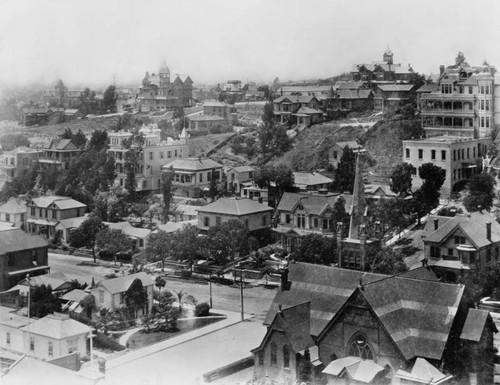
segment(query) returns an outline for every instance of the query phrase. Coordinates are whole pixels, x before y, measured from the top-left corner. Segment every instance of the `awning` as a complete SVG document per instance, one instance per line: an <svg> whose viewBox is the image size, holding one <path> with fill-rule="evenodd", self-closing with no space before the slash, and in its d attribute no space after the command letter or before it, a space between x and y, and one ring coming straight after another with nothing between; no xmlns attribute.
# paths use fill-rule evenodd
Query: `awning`
<svg viewBox="0 0 500 385"><path fill-rule="evenodd" d="M176 169L175 174L191 175L193 175L196 173L193 171L177 171ZM166 170L166 168L163 169Z"/></svg>
<svg viewBox="0 0 500 385"><path fill-rule="evenodd" d="M33 223L38 225L49 226L54 226L58 223L42 219L29 219L28 218L27 223Z"/></svg>
<svg viewBox="0 0 500 385"><path fill-rule="evenodd" d="M39 266L35 267L26 269L18 270L5 273L9 276L14 276L28 273L36 271L40 271L50 269L50 267L48 266Z"/></svg>

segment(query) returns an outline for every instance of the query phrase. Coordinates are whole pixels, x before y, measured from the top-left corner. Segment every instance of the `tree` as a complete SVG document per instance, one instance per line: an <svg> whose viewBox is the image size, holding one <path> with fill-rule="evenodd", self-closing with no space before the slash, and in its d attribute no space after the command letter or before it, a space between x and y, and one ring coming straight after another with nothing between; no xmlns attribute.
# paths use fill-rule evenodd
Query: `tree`
<svg viewBox="0 0 500 385"><path fill-rule="evenodd" d="M429 212L439 204L440 190L446 177L445 170L431 163L425 163L418 169L420 178L423 180L423 184L414 194L414 209L419 215L419 219L421 215Z"/></svg>
<svg viewBox="0 0 500 385"><path fill-rule="evenodd" d="M109 326L116 318L116 313L111 310L107 308L101 308L99 311L97 321L97 328L102 329L104 334L107 335Z"/></svg>
<svg viewBox="0 0 500 385"><path fill-rule="evenodd" d="M183 227L182 229L170 234L170 239L171 245L170 254L173 260L187 262L192 266L194 262L198 257L200 253L200 249L202 248L202 241L200 240L198 227L190 224Z"/></svg>
<svg viewBox="0 0 500 385"><path fill-rule="evenodd" d="M380 199L375 203L370 205L371 221L378 221L378 226L371 226L376 228L378 234L374 234L380 239L383 239L384 235L395 230L401 231L408 226L414 221L408 206L407 201L402 198L386 198L384 199Z"/></svg>
<svg viewBox="0 0 500 385"><path fill-rule="evenodd" d="M95 247L96 247L97 234L102 230L103 226L101 219L97 216L91 213L82 223L71 235L70 240L70 246L77 248L86 247L91 249L94 260L94 263L96 263Z"/></svg>
<svg viewBox="0 0 500 385"><path fill-rule="evenodd" d="M84 133L83 133L80 128L77 133L71 138L73 143L74 144L78 147L83 147L86 145L87 139Z"/></svg>
<svg viewBox="0 0 500 385"><path fill-rule="evenodd" d="M182 316L184 310L186 305L192 306L196 306L197 302L195 298L194 297L183 290L181 290L178 292L174 291L175 301L177 304L179 311L179 315Z"/></svg>
<svg viewBox="0 0 500 385"><path fill-rule="evenodd" d="M103 97L103 104L105 112L116 112L116 102L118 98L118 95L116 91L116 87L114 85L110 85L105 91Z"/></svg>
<svg viewBox="0 0 500 385"><path fill-rule="evenodd" d="M61 305L58 298L53 294L51 286L42 284L41 286L30 287L30 313L31 317L40 318L52 313L61 311Z"/></svg>
<svg viewBox="0 0 500 385"><path fill-rule="evenodd" d="M82 301L81 300L80 305L83 309L87 318L92 319L92 313L97 309L95 297L93 295L89 294L88 295L84 297Z"/></svg>
<svg viewBox="0 0 500 385"><path fill-rule="evenodd" d="M118 253L130 251L133 247L133 243L131 239L125 234L121 231L115 231L108 229L110 228L105 227L97 233L96 238L96 245L99 249L107 252L114 256Z"/></svg>
<svg viewBox="0 0 500 385"><path fill-rule="evenodd" d="M2 135L0 138L0 144L3 151L11 151L18 147L25 146L25 147L29 147L30 145L30 141L25 135L21 134L10 133L8 134Z"/></svg>
<svg viewBox="0 0 500 385"><path fill-rule="evenodd" d="M138 310L144 309L147 303L148 298L147 297L147 293L143 286L142 281L137 277L132 283L125 293L124 298L125 296L125 302L127 307L133 316L137 319L137 314Z"/></svg>
<svg viewBox="0 0 500 385"><path fill-rule="evenodd" d="M390 176L391 181L390 185L391 191L397 194L401 197L404 197L412 194L412 175L415 169L415 167L408 163L403 163L396 166Z"/></svg>
<svg viewBox="0 0 500 385"><path fill-rule="evenodd" d="M164 278L160 276L157 276L155 280L155 285L159 290L161 293L161 289L166 286L166 282Z"/></svg>
<svg viewBox="0 0 500 385"><path fill-rule="evenodd" d="M262 117L263 125L258 130L258 135L260 148L260 152L264 155L278 155L289 150L292 145L292 140L288 137L285 126L276 126L273 105L271 101L264 106L264 111Z"/></svg>
<svg viewBox="0 0 500 385"><path fill-rule="evenodd" d="M274 202L277 203L281 198L283 192L291 190L294 184L294 179L292 170L286 165L281 164L277 166L264 166L259 170L257 172L255 176L255 183L261 188L267 188Z"/></svg>
<svg viewBox="0 0 500 385"><path fill-rule="evenodd" d="M371 272L375 273L391 275L399 274L407 271L408 269L401 254L396 252L390 247L385 247L380 250L375 256L371 264Z"/></svg>
<svg viewBox="0 0 500 385"><path fill-rule="evenodd" d="M171 245L171 235L160 229L159 231L152 233L147 237L147 241L146 252L148 255L148 259L152 261L162 261L162 271L164 268L164 264L165 260L169 255L172 248Z"/></svg>
<svg viewBox="0 0 500 385"><path fill-rule="evenodd" d="M333 224L335 228L340 221L343 225L343 232L342 237L348 236L349 230L349 226L350 216L347 212L345 208L345 200L343 196L339 196L334 204L333 209L332 218L333 216Z"/></svg>
<svg viewBox="0 0 500 385"><path fill-rule="evenodd" d="M356 156L353 150L349 146L345 146L337 167L335 171L333 186L335 190L342 192L346 191L352 194L354 187L355 176L356 168Z"/></svg>
<svg viewBox="0 0 500 385"><path fill-rule="evenodd" d="M249 248L248 246L249 230L239 220L230 220L219 225L210 227L205 238L203 240L202 249L206 250L211 258L220 266L234 259L235 255L247 253Z"/></svg>
<svg viewBox="0 0 500 385"><path fill-rule="evenodd" d="M468 184L468 193L463 202L466 209L470 212L479 211L482 209L488 210L492 207L495 196L495 189L496 181L490 174L481 173L474 176Z"/></svg>
<svg viewBox="0 0 500 385"><path fill-rule="evenodd" d="M218 193L217 185L217 181L215 168L214 167L211 171L210 185L209 188L209 195L211 199L211 201L214 201Z"/></svg>
<svg viewBox="0 0 500 385"><path fill-rule="evenodd" d="M318 234L309 234L301 238L301 243L292 253L290 258L297 261L312 263L317 264L329 265L335 262L337 254L337 247L335 238L328 238Z"/></svg>
<svg viewBox="0 0 500 385"><path fill-rule="evenodd" d="M97 129L93 131L89 144L89 149L96 150L94 151L99 151L104 150L108 148L108 142L107 144L108 136L108 135L106 131L102 130L97 130Z"/></svg>
<svg viewBox="0 0 500 385"><path fill-rule="evenodd" d="M178 306L174 306L175 298L174 294L168 291L156 292L154 294L155 303L154 303L151 316L147 318L148 323L144 325L147 327L146 333L151 330L160 331L166 331L175 329L177 321L180 315Z"/></svg>

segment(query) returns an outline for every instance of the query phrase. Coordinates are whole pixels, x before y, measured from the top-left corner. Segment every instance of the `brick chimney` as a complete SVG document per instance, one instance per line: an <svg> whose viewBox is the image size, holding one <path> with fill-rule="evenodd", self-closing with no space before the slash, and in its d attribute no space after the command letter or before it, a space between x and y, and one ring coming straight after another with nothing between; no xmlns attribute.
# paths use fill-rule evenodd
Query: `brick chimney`
<svg viewBox="0 0 500 385"><path fill-rule="evenodd" d="M285 291L289 290L290 286L290 284L288 280L288 268L284 268L281 273L281 291Z"/></svg>
<svg viewBox="0 0 500 385"><path fill-rule="evenodd" d="M486 225L486 236L489 241L491 241L491 222L487 222Z"/></svg>
<svg viewBox="0 0 500 385"><path fill-rule="evenodd" d="M434 219L434 230L437 230L439 226L439 221L438 219Z"/></svg>

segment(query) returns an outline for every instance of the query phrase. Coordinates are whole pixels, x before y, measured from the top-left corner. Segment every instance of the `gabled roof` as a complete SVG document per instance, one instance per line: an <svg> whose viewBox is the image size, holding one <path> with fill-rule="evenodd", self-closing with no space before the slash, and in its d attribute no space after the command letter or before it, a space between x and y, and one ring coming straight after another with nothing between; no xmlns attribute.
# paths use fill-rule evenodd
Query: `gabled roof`
<svg viewBox="0 0 500 385"><path fill-rule="evenodd" d="M80 302L89 295L89 293L79 289L75 289L65 294L61 297L64 300L79 302Z"/></svg>
<svg viewBox="0 0 500 385"><path fill-rule="evenodd" d="M436 83L426 83L416 90L417 93L427 93L434 92L437 90L438 86Z"/></svg>
<svg viewBox="0 0 500 385"><path fill-rule="evenodd" d="M154 283L150 276L144 272L140 272L134 274L128 275L121 277L100 281L97 285L101 285L108 291L112 294L116 294L118 293L125 292L130 286L135 279L140 279L144 287L153 285Z"/></svg>
<svg viewBox="0 0 500 385"><path fill-rule="evenodd" d="M56 150L79 150L79 148L70 140L72 139L52 139L49 143L45 148L45 149Z"/></svg>
<svg viewBox="0 0 500 385"><path fill-rule="evenodd" d="M231 105L227 103L218 101L208 101L203 104L203 107L231 107Z"/></svg>
<svg viewBox="0 0 500 385"><path fill-rule="evenodd" d="M446 240L455 230L459 228L475 247L480 248L495 243L500 242L500 224L496 221L495 217L488 213L474 212L466 215L458 214L447 221L435 231L423 232L427 234L424 240L426 242L440 243ZM491 223L491 240L487 239L486 223ZM428 225L426 225L426 229L434 225L433 221L434 217L430 217Z"/></svg>
<svg viewBox="0 0 500 385"><path fill-rule="evenodd" d="M197 171L213 169L219 169L224 167L222 165L208 158L185 158L183 159L177 159L161 167L164 171L169 168L176 170L184 170Z"/></svg>
<svg viewBox="0 0 500 385"><path fill-rule="evenodd" d="M308 104L309 103L313 100L317 100L318 99L314 96L306 95L283 95L273 100L273 103L281 103L284 101L288 101L294 103L304 103Z"/></svg>
<svg viewBox="0 0 500 385"><path fill-rule="evenodd" d="M357 383L371 383L379 373L384 372L384 367L377 364L372 360L364 360L358 357L345 357L333 361L322 371L324 373L339 377L346 374Z"/></svg>
<svg viewBox="0 0 500 385"><path fill-rule="evenodd" d="M60 313L50 314L42 318L35 321L29 325L29 333L36 334L50 338L57 339L59 340L70 337L74 337L91 332L90 331L90 327L73 319L69 318L69 315L65 315ZM26 326L20 329L23 330L28 331L28 327Z"/></svg>
<svg viewBox="0 0 500 385"><path fill-rule="evenodd" d="M335 87L339 90L354 90L362 88L364 86L363 82L350 81L347 81L343 82L337 82L335 85Z"/></svg>
<svg viewBox="0 0 500 385"><path fill-rule="evenodd" d="M386 84L384 85L378 85L378 88L382 90L384 92L388 92L401 91L406 92L410 91L414 88L414 84Z"/></svg>
<svg viewBox="0 0 500 385"><path fill-rule="evenodd" d="M263 348L271 334L275 330L283 332L292 346L293 352L299 352L310 347L315 346L315 344L310 334L310 303L306 302L277 312L265 336L257 350Z"/></svg>
<svg viewBox="0 0 500 385"><path fill-rule="evenodd" d="M373 97L373 91L369 90L361 89L340 89L337 91L337 95L339 99L351 100L366 99Z"/></svg>
<svg viewBox="0 0 500 385"><path fill-rule="evenodd" d="M285 192L280 200L277 210L285 212L289 212L293 210L300 201L307 212L313 215L320 215L326 205L328 205L333 208L336 201L337 201L341 195L345 201L345 208L346 212L350 212L350 208L352 204L352 195L334 194L328 194L324 195L320 194L309 194Z"/></svg>
<svg viewBox="0 0 500 385"><path fill-rule="evenodd" d="M296 114L322 114L322 112L318 110L308 107L301 107L297 112Z"/></svg>
<svg viewBox="0 0 500 385"><path fill-rule="evenodd" d="M359 293L364 297L389 335L407 360L417 357L422 357L430 359L441 360L459 306L464 292L464 286L431 281L405 278L401 276L395 276L365 284L362 289L358 289Z"/></svg>
<svg viewBox="0 0 500 385"><path fill-rule="evenodd" d="M61 225L65 228L68 229L78 228L88 217L87 215L79 217L78 217L61 220L59 221L58 226Z"/></svg>
<svg viewBox="0 0 500 385"><path fill-rule="evenodd" d="M461 339L476 342L480 342L482 334L488 323L493 326L495 332L498 332L489 312L485 310L470 308L460 337Z"/></svg>
<svg viewBox="0 0 500 385"><path fill-rule="evenodd" d="M18 198L11 198L7 202L0 206L0 212L5 213L13 214L22 213L26 213L27 209L25 201Z"/></svg>
<svg viewBox="0 0 500 385"><path fill-rule="evenodd" d="M312 264L296 262L289 265L289 279L291 282L290 290L284 291L279 291L276 295L265 319L264 324L270 325L274 318L278 309L278 305L282 303L282 310L306 302L311 302L311 336L318 336L324 328L340 309L358 286L360 278L363 278L363 282L370 282L381 279L388 276L383 275Z"/></svg>
<svg viewBox="0 0 500 385"><path fill-rule="evenodd" d="M351 149L353 150L356 149L361 148L363 147L354 140L350 141L342 141L334 143L333 143L331 147L336 146L338 146L343 149L347 146Z"/></svg>
<svg viewBox="0 0 500 385"><path fill-rule="evenodd" d="M127 227L123 228L122 232L130 237L141 239L145 239L151 232L151 230L144 228L138 228L131 226L132 227Z"/></svg>
<svg viewBox="0 0 500 385"><path fill-rule="evenodd" d="M426 267L422 266L415 269L410 270L401 274L399 274L399 277L421 280L439 282L439 280L432 270L428 267Z"/></svg>
<svg viewBox="0 0 500 385"><path fill-rule="evenodd" d="M43 208L47 208L53 204L58 208L63 210L66 209L78 208L87 207L86 205L80 202L68 197L58 196L42 196L44 197L33 198L28 204Z"/></svg>
<svg viewBox="0 0 500 385"><path fill-rule="evenodd" d="M19 284L26 286L39 286L43 285L48 286L50 285L53 291L64 290L71 288L71 279L67 277L64 273L58 272L57 273L53 273L30 277L29 284L27 279L22 280Z"/></svg>
<svg viewBox="0 0 500 385"><path fill-rule="evenodd" d="M441 384L451 379L453 377L450 375L446 375L442 373L425 359L420 357L416 359L416 360L411 372L407 372L401 369L397 370L396 377L418 383L429 385L436 385Z"/></svg>
<svg viewBox="0 0 500 385"><path fill-rule="evenodd" d="M252 172L256 170L253 167L244 165L246 166L237 166L229 168L228 171L232 169L239 173L248 172Z"/></svg>
<svg viewBox="0 0 500 385"><path fill-rule="evenodd" d="M236 197L232 197L230 198L223 198L204 206L198 208L198 213L210 213L240 216L273 211L272 207L260 203L251 199L240 198Z"/></svg>
<svg viewBox="0 0 500 385"><path fill-rule="evenodd" d="M328 184L333 182L333 180L315 172L293 172L294 182L294 186L312 186L322 184Z"/></svg>
<svg viewBox="0 0 500 385"><path fill-rule="evenodd" d="M48 247L48 243L44 239L38 235L32 235L25 233L22 229L18 228L13 228L8 230L0 231L0 253L4 254L17 251L33 249L43 247Z"/></svg>

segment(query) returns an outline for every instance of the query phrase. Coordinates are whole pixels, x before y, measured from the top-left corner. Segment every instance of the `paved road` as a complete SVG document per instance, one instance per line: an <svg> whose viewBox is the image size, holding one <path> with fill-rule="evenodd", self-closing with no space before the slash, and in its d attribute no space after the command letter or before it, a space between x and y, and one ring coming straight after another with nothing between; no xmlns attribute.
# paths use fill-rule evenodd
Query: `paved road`
<svg viewBox="0 0 500 385"><path fill-rule="evenodd" d="M105 279L105 275L115 272L114 267L96 266L83 266L78 264L84 261L92 262L92 259L49 253L49 264L52 273L57 272L62 272L69 275L72 278L76 278L84 282L90 283L93 276L96 282ZM258 320L262 320L265 316L276 293L276 289L268 289L261 287L244 288L244 312L247 314L255 314ZM237 312L241 311L240 302L240 292L239 288L215 284L212 284L212 302L213 308ZM167 279L166 289L177 291L183 290L192 295L200 302L210 302L209 285L205 285L196 283L181 281L175 281Z"/></svg>

